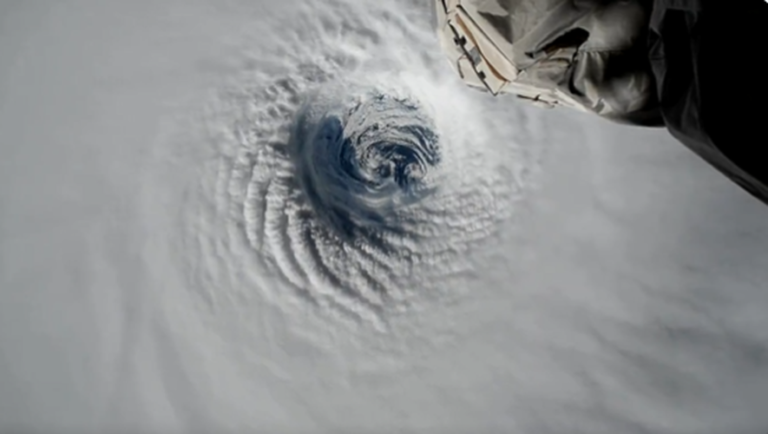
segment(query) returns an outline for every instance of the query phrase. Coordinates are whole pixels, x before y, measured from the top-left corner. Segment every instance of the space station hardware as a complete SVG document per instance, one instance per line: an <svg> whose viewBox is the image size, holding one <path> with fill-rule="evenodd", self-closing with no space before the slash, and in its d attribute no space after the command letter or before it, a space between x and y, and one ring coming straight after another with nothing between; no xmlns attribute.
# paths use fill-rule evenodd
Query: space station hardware
<svg viewBox="0 0 768 434"><path fill-rule="evenodd" d="M639 124L658 124L659 116L654 84L644 43L649 15L649 6L644 0L436 0L438 34L442 48L463 81L470 86L485 90L493 95L512 94L543 107L564 106L598 115L620 122Z"/></svg>

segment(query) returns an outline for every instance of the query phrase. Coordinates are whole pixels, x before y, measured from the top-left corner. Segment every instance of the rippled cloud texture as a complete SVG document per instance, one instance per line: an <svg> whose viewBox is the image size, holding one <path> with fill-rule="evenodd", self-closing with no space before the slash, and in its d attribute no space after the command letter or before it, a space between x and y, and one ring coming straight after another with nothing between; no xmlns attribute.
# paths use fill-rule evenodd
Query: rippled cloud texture
<svg viewBox="0 0 768 434"><path fill-rule="evenodd" d="M408 1L168 1L160 2L6 2L0 5L0 306L0 432L358 432L681 433L764 432L768 426L768 316L768 210L691 155L664 132L616 126L578 114L529 108L510 97L496 99L464 87L442 57L432 28L431 3Z"/></svg>

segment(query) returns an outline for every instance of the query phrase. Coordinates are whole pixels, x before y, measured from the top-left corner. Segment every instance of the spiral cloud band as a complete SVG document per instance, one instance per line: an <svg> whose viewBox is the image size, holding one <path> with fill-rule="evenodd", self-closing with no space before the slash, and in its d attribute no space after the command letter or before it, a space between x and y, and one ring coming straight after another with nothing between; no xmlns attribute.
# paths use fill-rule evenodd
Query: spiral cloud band
<svg viewBox="0 0 768 434"><path fill-rule="evenodd" d="M206 287L205 299L214 304L243 297L258 297L292 316L315 317L326 327L346 324L345 330L390 330L391 322L449 302L462 294L484 247L490 245L502 222L512 216L516 204L527 190L541 150L534 143L523 147L527 131L521 126L506 143L488 146L489 141L514 124L535 125L513 120L525 114L509 106L489 104L486 96L465 88L438 59L401 51L378 51L376 59L365 56L364 45L377 38L375 29L345 25L344 44L328 43L319 49L325 56L309 54L280 58L275 67L280 73L243 69L217 91L203 118L212 151L217 155L215 174L204 174L194 202L212 203L212 221L200 226L218 228L221 232L203 234L193 226L186 237L196 239L188 245L203 262L215 258L216 266L197 267L196 287ZM428 26L414 33L415 26L403 24L404 37L421 39L427 45L433 40ZM327 38L328 29L322 28L317 39ZM205 210L188 213L207 215Z"/></svg>

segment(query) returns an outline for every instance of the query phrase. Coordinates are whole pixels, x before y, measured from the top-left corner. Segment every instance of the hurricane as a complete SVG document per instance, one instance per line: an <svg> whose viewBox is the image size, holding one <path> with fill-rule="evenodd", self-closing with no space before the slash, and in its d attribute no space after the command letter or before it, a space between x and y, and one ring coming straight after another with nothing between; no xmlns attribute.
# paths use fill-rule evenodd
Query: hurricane
<svg viewBox="0 0 768 434"><path fill-rule="evenodd" d="M166 0L155 2L104 2L0 1L0 432L79 433L221 433L511 432L525 434L765 433L768 383L767 269L768 221L766 209L700 162L663 129L635 128L561 109L543 110L509 95L494 96L466 86L441 50L435 28L435 2L410 0Z"/></svg>
<svg viewBox="0 0 768 434"><path fill-rule="evenodd" d="M228 291L250 291L293 315L299 305L303 316L324 318L322 328L309 327L313 331L344 327L352 335L368 329L391 333L393 324L426 309L438 309L463 295L462 278L474 274L471 256L487 250L533 184L538 163L545 149L542 143L523 143L532 133L524 128L511 135L502 151L482 144L504 127L504 117L488 117L489 110L481 107L484 95L462 87L438 53L401 49L395 41L383 49L377 44L397 28L402 43L435 44L429 8L416 7L417 15L397 17L388 8L346 8L339 22L316 12L300 16L309 33L297 44L279 54L241 52L240 56L259 55L261 63L275 56L274 70L267 76L262 69L249 70L245 61L228 82L213 83L212 97L200 104L206 109L197 114L217 161L215 171L200 177L199 183L208 192L195 198L196 203L211 203L219 233L210 234L238 245L218 253L228 265L238 264L254 278L237 282L234 287L210 286L203 295L211 300ZM203 258L215 255L202 244L187 250ZM201 236L191 227L185 236L190 239ZM205 211L189 209L187 216L205 215ZM413 27L412 19L422 20L423 26ZM526 116L513 110L508 116ZM342 11L340 5L328 11Z"/></svg>

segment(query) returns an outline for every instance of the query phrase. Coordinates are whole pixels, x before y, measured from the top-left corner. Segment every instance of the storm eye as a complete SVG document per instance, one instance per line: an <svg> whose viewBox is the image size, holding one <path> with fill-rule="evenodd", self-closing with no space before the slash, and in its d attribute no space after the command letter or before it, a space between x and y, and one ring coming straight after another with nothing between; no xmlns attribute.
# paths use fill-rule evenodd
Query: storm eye
<svg viewBox="0 0 768 434"><path fill-rule="evenodd" d="M424 182L424 176L440 162L438 137L431 122L413 102L398 99L382 93L373 92L349 104L349 107L338 107L316 118L303 114L299 116L291 141L300 169L300 181L317 214L342 237L349 238L377 236L399 226L398 211L417 202L432 190Z"/></svg>

